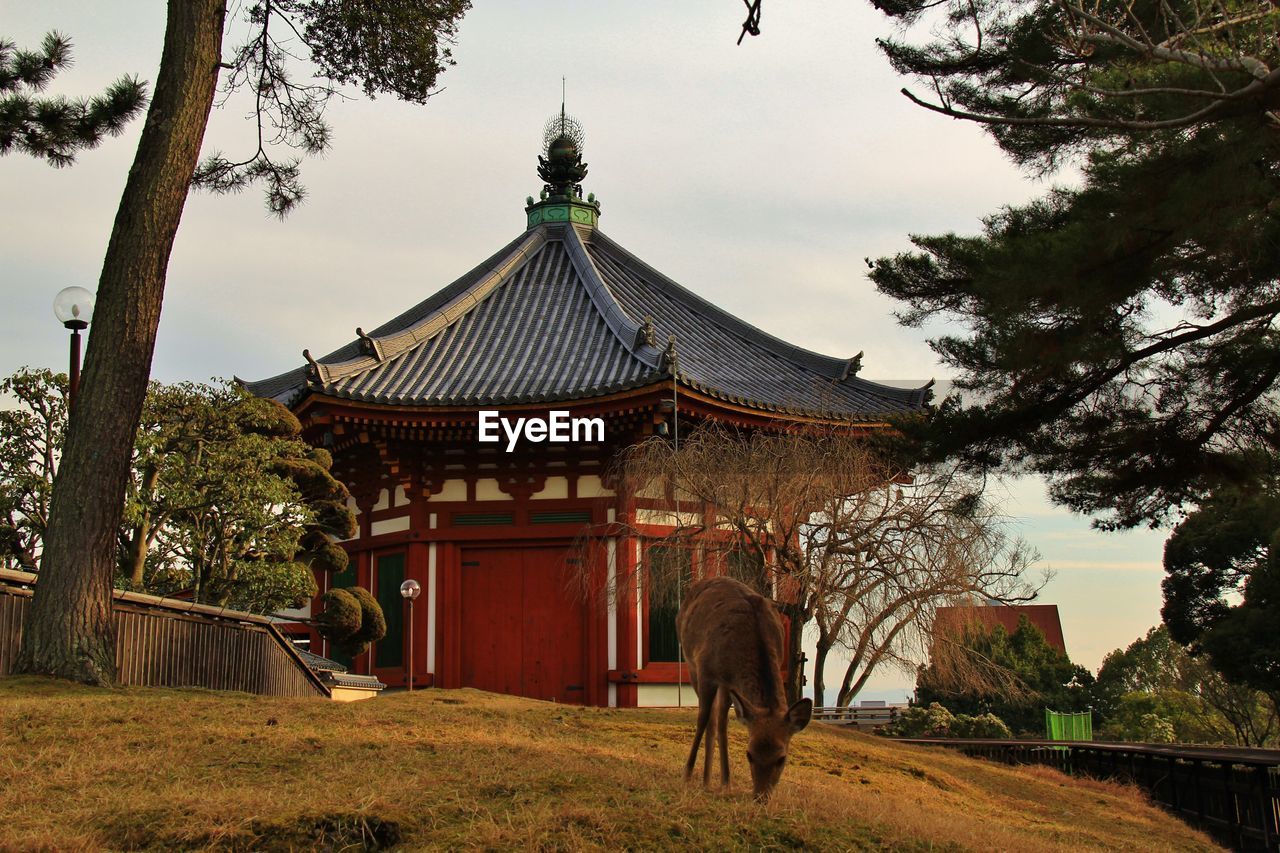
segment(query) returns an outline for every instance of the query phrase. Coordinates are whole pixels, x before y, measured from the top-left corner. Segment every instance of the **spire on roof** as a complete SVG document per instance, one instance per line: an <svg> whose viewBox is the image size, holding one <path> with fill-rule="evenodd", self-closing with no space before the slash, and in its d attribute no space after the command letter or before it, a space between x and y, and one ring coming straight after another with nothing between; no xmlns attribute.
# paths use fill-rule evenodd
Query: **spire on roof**
<svg viewBox="0 0 1280 853"><path fill-rule="evenodd" d="M582 192L581 182L587 174L587 165L581 161L585 138L581 124L566 112L563 103L559 116L553 116L544 127L544 146L545 156L539 156L538 176L545 182L544 188L549 199L569 200L580 197Z"/></svg>
<svg viewBox="0 0 1280 853"><path fill-rule="evenodd" d="M543 131L543 152L538 159L538 174L544 185L537 203L530 196L526 207L529 228L545 222L571 222L594 226L598 220L599 204L592 193L583 201L581 182L588 174L588 165L582 161L585 136L580 122L566 112L562 89L562 105L558 115L554 115L545 123Z"/></svg>

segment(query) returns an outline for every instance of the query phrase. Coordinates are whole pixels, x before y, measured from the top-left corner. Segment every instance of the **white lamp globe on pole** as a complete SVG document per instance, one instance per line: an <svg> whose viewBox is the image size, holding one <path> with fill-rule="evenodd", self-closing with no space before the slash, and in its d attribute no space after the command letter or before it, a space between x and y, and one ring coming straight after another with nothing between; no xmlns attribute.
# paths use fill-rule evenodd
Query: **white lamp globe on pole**
<svg viewBox="0 0 1280 853"><path fill-rule="evenodd" d="M417 580L409 579L404 581L400 587L400 593L407 603L409 612L408 617L408 644L407 667L405 679L407 690L412 693L414 672L413 659L414 644L413 646L414 602L421 592L421 586Z"/></svg>
<svg viewBox="0 0 1280 853"><path fill-rule="evenodd" d="M71 332L68 411L73 410L78 390L80 374L81 331L87 328L91 322L95 301L95 294L79 286L71 286L60 291L55 298L53 307L56 318Z"/></svg>

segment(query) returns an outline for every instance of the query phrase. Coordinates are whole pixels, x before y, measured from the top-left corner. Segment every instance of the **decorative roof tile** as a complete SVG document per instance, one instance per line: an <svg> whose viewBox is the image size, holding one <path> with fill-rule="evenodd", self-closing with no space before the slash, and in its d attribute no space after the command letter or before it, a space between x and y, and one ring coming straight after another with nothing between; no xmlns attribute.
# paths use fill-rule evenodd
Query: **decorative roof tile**
<svg viewBox="0 0 1280 853"><path fill-rule="evenodd" d="M922 409L929 389L897 389L857 378L858 360L823 356L777 339L714 306L664 276L591 227L540 224L533 227L471 272L400 316L367 334L358 328L356 340L306 366L266 380L245 383L251 392L295 405L309 390L352 400L402 406L495 406L533 402L561 402L593 397L670 379L673 367L681 384L724 401L767 412L824 416L856 422Z"/></svg>

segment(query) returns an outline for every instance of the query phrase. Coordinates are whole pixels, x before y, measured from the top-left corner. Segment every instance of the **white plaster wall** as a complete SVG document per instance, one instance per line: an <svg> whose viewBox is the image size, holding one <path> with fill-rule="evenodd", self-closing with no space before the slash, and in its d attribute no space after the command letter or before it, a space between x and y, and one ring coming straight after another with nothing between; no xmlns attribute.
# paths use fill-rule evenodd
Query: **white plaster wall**
<svg viewBox="0 0 1280 853"><path fill-rule="evenodd" d="M702 525L702 515L699 513L652 509L636 509L636 523L673 527L682 526L687 527L698 526Z"/></svg>
<svg viewBox="0 0 1280 853"><path fill-rule="evenodd" d="M514 499L511 496L502 491L499 486L497 479L493 478L485 478L477 481L476 488L476 501L509 501Z"/></svg>
<svg viewBox="0 0 1280 853"><path fill-rule="evenodd" d="M311 603L309 600L303 607L295 609L287 609L274 611L273 615L281 617L285 621L296 619L306 619L311 617Z"/></svg>
<svg viewBox="0 0 1280 853"><path fill-rule="evenodd" d="M449 479L444 482L441 489L438 493L431 495L431 500L440 501L465 501L467 497L467 489L465 480L459 479Z"/></svg>
<svg viewBox="0 0 1280 853"><path fill-rule="evenodd" d="M560 499L567 499L569 495L568 484L568 478L564 476L555 476L547 478L545 486L543 490L533 495L533 499L537 500Z"/></svg>
<svg viewBox="0 0 1280 853"><path fill-rule="evenodd" d="M401 517L372 522L370 532L371 536L375 536L398 532L406 531L410 529L410 517L406 515Z"/></svg>
<svg viewBox="0 0 1280 853"><path fill-rule="evenodd" d="M577 489L578 498L612 497L616 495L615 491L604 487L602 483L601 478L597 475L585 475L578 478Z"/></svg>
<svg viewBox="0 0 1280 853"><path fill-rule="evenodd" d="M639 684L637 688L637 701L639 707L674 707L678 705L696 708L698 704L697 696L690 685Z"/></svg>

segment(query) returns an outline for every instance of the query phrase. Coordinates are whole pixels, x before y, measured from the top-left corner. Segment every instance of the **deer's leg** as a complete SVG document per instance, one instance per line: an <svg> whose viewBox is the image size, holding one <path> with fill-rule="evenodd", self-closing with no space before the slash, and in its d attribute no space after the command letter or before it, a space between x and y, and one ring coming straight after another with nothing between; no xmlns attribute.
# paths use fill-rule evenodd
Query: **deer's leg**
<svg viewBox="0 0 1280 853"><path fill-rule="evenodd" d="M698 693L699 699L699 709L695 737L686 763L685 774L686 782L690 780L696 761L699 747L707 728L712 709L712 696L707 695L708 691L699 689Z"/></svg>
<svg viewBox="0 0 1280 853"><path fill-rule="evenodd" d="M715 735L720 719L719 710L723 703L725 695L725 689L718 687L712 695L710 706L710 724L706 731L706 740L704 757L703 784L704 788L709 788L714 751L714 743Z"/></svg>
<svg viewBox="0 0 1280 853"><path fill-rule="evenodd" d="M730 702L727 690L722 689L718 695L718 699L714 714L716 721L720 756L721 784L726 790L729 786L729 764L727 734Z"/></svg>

